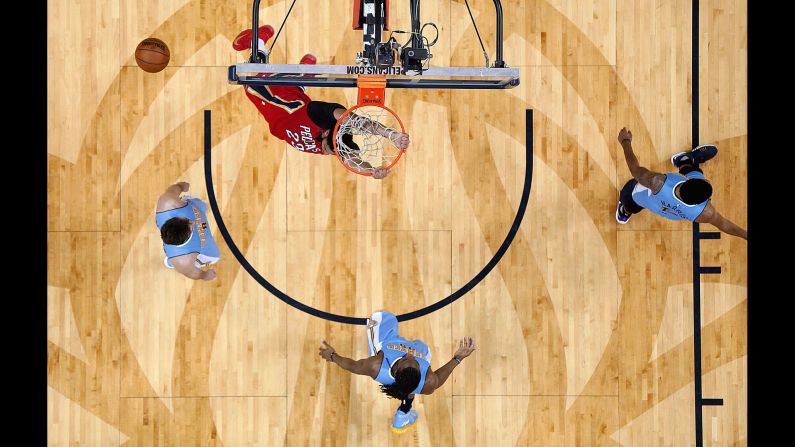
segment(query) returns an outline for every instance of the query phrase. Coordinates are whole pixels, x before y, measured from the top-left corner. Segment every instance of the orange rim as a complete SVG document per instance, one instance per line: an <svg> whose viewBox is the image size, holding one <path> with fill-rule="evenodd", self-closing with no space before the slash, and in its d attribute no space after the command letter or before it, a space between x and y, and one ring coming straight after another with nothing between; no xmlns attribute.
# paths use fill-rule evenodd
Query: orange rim
<svg viewBox="0 0 795 447"><path fill-rule="evenodd" d="M337 122L333 130L333 135L335 135L333 139L333 145L335 154L340 162L345 168L354 173L365 176L372 176L372 173L366 173L355 170L346 164L339 153L336 135L338 131L339 126L347 116L355 110L365 106L374 107L379 107L384 109L391 113L397 120L400 127L401 132L405 134L405 129L401 119L399 117L392 109L382 105L376 105L369 104L365 105L357 105L347 109ZM390 165L386 166L386 169L389 170L399 161L406 149L404 148L399 150L399 152L397 156Z"/></svg>

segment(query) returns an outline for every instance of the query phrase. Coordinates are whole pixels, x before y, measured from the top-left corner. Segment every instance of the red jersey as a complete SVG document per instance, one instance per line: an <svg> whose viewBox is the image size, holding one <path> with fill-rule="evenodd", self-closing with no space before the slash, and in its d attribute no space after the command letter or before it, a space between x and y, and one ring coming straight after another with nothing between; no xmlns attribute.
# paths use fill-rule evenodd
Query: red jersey
<svg viewBox="0 0 795 447"><path fill-rule="evenodd" d="M321 140L320 136L324 129L316 125L310 118L307 112L307 106L311 100L301 88L292 86L253 86L247 85L244 90L248 98L252 101L269 124L271 134L278 138L287 142L295 148L303 152L318 154L322 154Z"/></svg>

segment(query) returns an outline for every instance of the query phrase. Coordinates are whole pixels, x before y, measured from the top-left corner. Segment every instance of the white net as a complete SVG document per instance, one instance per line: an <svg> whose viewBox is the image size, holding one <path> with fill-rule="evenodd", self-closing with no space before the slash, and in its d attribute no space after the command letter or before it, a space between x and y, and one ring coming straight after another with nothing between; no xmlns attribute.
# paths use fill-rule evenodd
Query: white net
<svg viewBox="0 0 795 447"><path fill-rule="evenodd" d="M336 135L337 152L344 163L351 169L360 173L372 173L376 167L389 167L394 164L403 151L395 144L404 131L401 123L390 111L384 108L373 106L364 106L357 108L343 118Z"/></svg>

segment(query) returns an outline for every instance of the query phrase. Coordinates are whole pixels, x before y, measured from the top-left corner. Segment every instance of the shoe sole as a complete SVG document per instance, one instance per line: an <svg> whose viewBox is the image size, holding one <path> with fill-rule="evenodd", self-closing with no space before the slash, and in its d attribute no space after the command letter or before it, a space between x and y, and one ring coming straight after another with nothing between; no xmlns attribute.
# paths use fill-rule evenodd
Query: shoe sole
<svg viewBox="0 0 795 447"><path fill-rule="evenodd" d="M674 167L677 168L679 168L678 167L675 162L675 158L681 155L686 154L686 152L681 152L674 154L671 158L671 162Z"/></svg>
<svg viewBox="0 0 795 447"><path fill-rule="evenodd" d="M716 147L716 154L707 159L702 161L698 161L696 162L700 164L705 162L713 158L717 155L717 147L713 145L709 144L704 144L706 145L700 145L690 151L690 152L695 151L701 148L706 147ZM676 157L688 153L686 152L681 152L674 154L671 158L671 162L674 167L679 168L674 161ZM694 160L695 162L695 158L694 156Z"/></svg>
<svg viewBox="0 0 795 447"><path fill-rule="evenodd" d="M619 218L619 208L618 205L615 214L616 221L620 224L624 225L627 224L629 219L628 219L625 221L621 221Z"/></svg>
<svg viewBox="0 0 795 447"><path fill-rule="evenodd" d="M709 144L703 144L705 145L700 145L695 148L690 152L695 151L696 151L704 147L714 147L715 149L715 154L705 160L697 161L697 163L704 163L709 160L713 158L717 155L717 148L715 145Z"/></svg>
<svg viewBox="0 0 795 447"><path fill-rule="evenodd" d="M399 429L394 427L395 426L390 426L390 430L394 433L397 434L401 434L405 432L418 423L419 419L419 418L412 423L404 427Z"/></svg>
<svg viewBox="0 0 795 447"><path fill-rule="evenodd" d="M313 55L305 55L300 61L299 63L302 64L315 65L317 61L316 57Z"/></svg>

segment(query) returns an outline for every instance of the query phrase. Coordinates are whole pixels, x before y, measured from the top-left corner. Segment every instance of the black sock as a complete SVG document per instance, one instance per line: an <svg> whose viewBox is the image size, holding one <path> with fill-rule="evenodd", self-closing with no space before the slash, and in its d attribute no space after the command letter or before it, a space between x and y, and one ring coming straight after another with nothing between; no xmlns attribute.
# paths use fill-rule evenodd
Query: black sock
<svg viewBox="0 0 795 447"><path fill-rule="evenodd" d="M411 409L414 398L412 397L413 398L408 398L402 401L402 403L399 409L401 412L408 413Z"/></svg>

